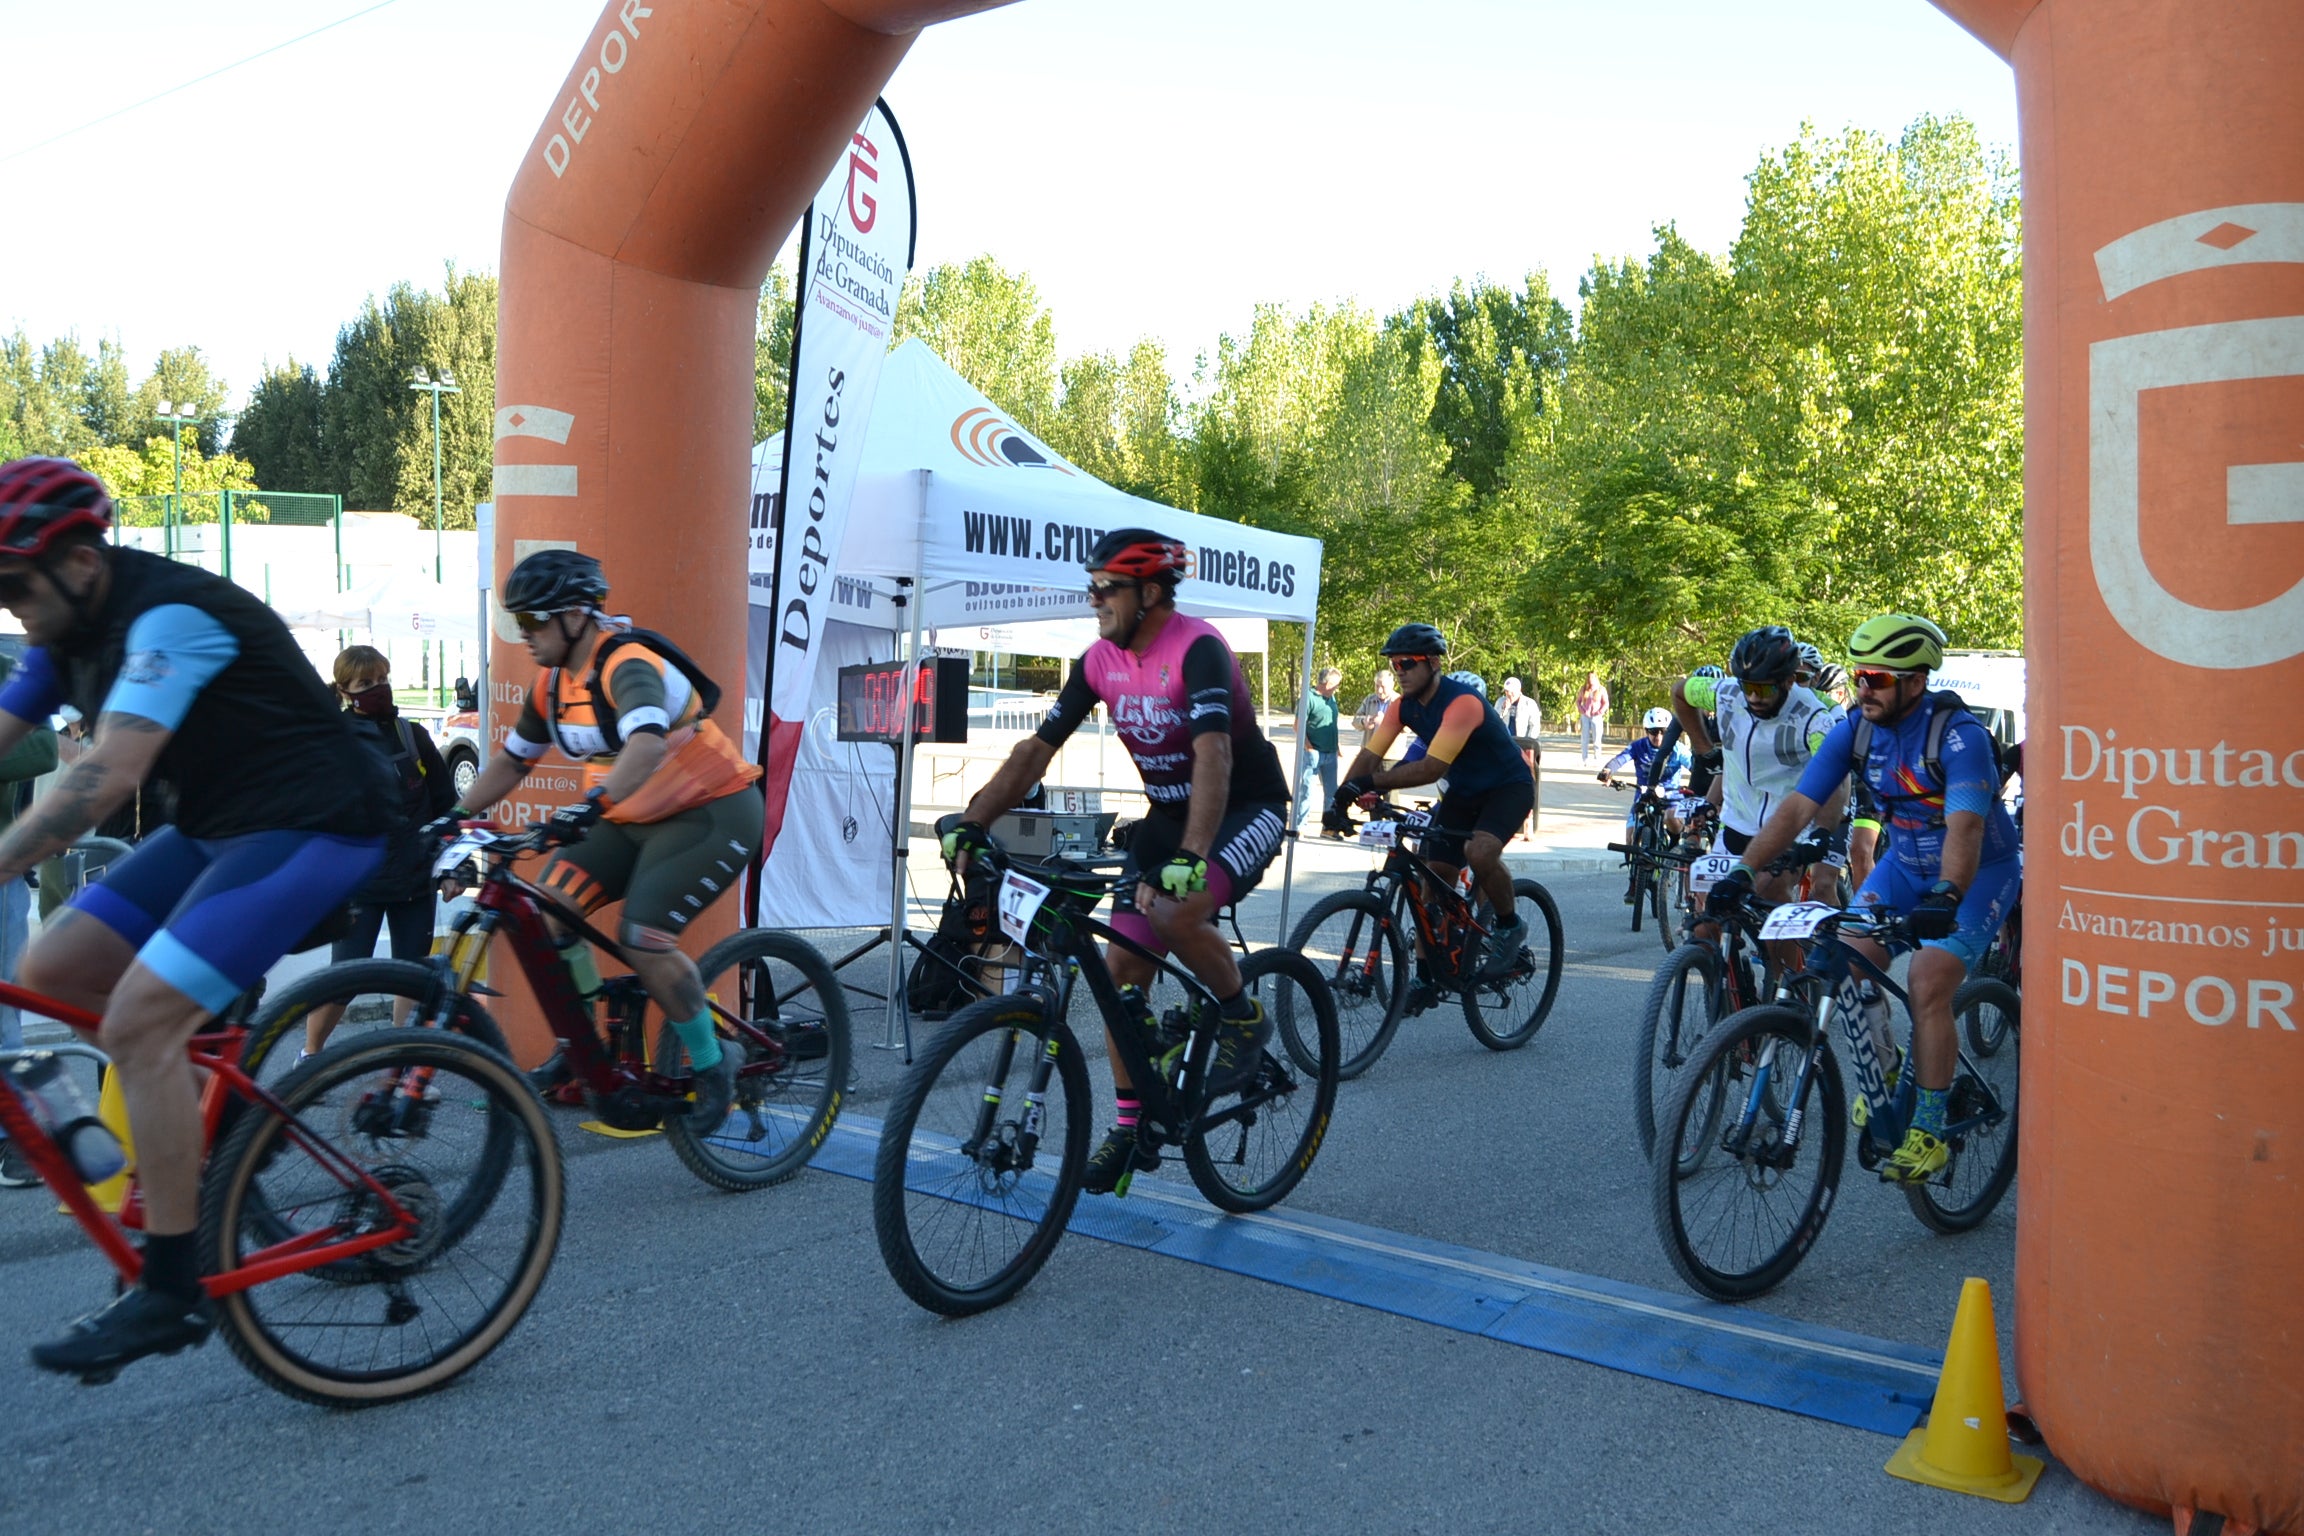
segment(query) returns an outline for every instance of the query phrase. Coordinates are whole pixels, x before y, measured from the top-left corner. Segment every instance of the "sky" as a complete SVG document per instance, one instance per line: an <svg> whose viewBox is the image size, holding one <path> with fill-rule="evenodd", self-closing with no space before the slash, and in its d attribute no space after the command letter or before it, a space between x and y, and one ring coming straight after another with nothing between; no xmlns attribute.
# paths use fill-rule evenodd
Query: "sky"
<svg viewBox="0 0 2304 1536"><path fill-rule="evenodd" d="M1030 274L1055 317L1064 356L1160 339L1181 378L1222 333L1244 334L1255 304L1355 301L1381 312L1475 275L1509 283L1540 267L1566 299L1594 258L1642 254L1665 221L1706 249L1725 250L1739 225L1748 171L1803 126L1895 132L1923 113L1966 115L1990 143L2015 148L2015 93L2008 67L1923 0L1030 0L924 32L885 91L910 145L920 194L920 267L986 253ZM509 180L600 11L590 0L392 0L329 31L38 148L42 141L373 4L377 0L0 1L15 68L0 107L0 189L13 239L0 243L0 328L118 340L139 378L163 347L198 344L239 401L266 368L291 358L325 368L338 327L398 280L437 287L445 266L494 271Z"/></svg>

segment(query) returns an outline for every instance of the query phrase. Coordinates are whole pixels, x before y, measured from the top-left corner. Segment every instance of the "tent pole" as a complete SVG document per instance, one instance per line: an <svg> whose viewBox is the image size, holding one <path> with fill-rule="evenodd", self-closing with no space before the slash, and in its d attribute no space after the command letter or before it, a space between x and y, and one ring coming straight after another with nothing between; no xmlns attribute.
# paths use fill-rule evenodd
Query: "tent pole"
<svg viewBox="0 0 2304 1536"><path fill-rule="evenodd" d="M910 1063L909 1015L903 976L904 953L908 943L908 862L912 812L917 674L921 660L924 607L924 537L926 525L926 495L930 471L919 470L920 496L915 538L915 574L908 582L898 577L900 587L908 586L912 619L903 709L903 730L892 857L892 903L889 935L890 955L886 1021L881 1049L902 1049L906 1064Z"/></svg>
<svg viewBox="0 0 2304 1536"><path fill-rule="evenodd" d="M1293 794L1285 812L1289 825L1285 836L1286 854L1276 943L1285 945L1289 934L1289 910L1292 891L1293 867L1299 835L1296 814L1311 767L1306 755L1310 683L1317 621L1307 619L1302 662L1302 685L1296 712L1295 748L1298 768L1293 778Z"/></svg>

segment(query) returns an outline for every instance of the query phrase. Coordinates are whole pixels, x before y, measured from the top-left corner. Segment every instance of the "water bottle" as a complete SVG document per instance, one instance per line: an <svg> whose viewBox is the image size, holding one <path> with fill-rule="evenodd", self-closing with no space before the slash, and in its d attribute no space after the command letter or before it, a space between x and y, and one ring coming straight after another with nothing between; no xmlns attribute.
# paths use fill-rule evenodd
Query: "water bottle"
<svg viewBox="0 0 2304 1536"><path fill-rule="evenodd" d="M1461 898L1469 901L1473 887L1472 871L1468 867L1459 868L1454 880L1454 888L1457 895Z"/></svg>
<svg viewBox="0 0 2304 1536"><path fill-rule="evenodd" d="M118 1139L97 1117L76 1082L62 1070L61 1060L54 1053L42 1051L18 1058L9 1069L12 1081L43 1130L65 1151L84 1183L98 1184L119 1174L126 1164L126 1155Z"/></svg>
<svg viewBox="0 0 2304 1536"><path fill-rule="evenodd" d="M1865 979L1857 983L1865 1028L1876 1054L1884 1069L1891 1068L1901 1060L1893 1029L1891 1008L1887 998L1873 981Z"/></svg>

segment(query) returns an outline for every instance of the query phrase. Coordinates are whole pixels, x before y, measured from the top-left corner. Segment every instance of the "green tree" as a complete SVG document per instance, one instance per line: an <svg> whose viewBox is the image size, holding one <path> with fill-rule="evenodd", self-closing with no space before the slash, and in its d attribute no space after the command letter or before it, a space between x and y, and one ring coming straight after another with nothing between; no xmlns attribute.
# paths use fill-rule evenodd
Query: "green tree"
<svg viewBox="0 0 2304 1536"><path fill-rule="evenodd" d="M202 454L213 455L220 451L223 435L223 417L228 400L227 384L213 374L197 346L184 346L161 351L151 374L137 387L130 402L130 429L121 441L138 441L150 430L164 400L179 414L198 417L197 434Z"/></svg>
<svg viewBox="0 0 2304 1536"><path fill-rule="evenodd" d="M177 456L165 430L136 444L94 444L82 450L78 460L101 479L116 499L121 521L132 526L159 526L165 519L165 497L182 487L176 516L180 522L216 522L222 505L216 493L225 490L253 490L258 485L251 464L231 454L205 455L199 451L196 428L188 426L181 430L181 480Z"/></svg>
<svg viewBox="0 0 2304 1536"><path fill-rule="evenodd" d="M372 296L357 317L340 331L322 399L321 434L327 489L345 497L347 509L399 511L430 520L434 469L430 400L411 388L415 368L452 375L460 391L440 400L443 495L446 527L472 528L474 504L487 498L492 474L497 281L492 275L459 273L451 264L438 294L396 284L380 305Z"/></svg>
<svg viewBox="0 0 2304 1536"><path fill-rule="evenodd" d="M893 341L919 337L951 367L1028 430L1043 437L1055 411L1058 372L1054 323L1028 275L1003 269L990 255L981 255L963 264L947 264L906 280L900 297Z"/></svg>
<svg viewBox="0 0 2304 1536"><path fill-rule="evenodd" d="M1529 273L1517 291L1487 283L1457 281L1446 296L1419 301L1410 311L1440 358L1442 373L1430 423L1448 446L1450 472L1480 497L1492 496L1500 486L1517 416L1539 411L1565 367L1573 344L1573 328L1567 308L1552 295L1548 278L1541 270Z"/></svg>
<svg viewBox="0 0 2304 1536"><path fill-rule="evenodd" d="M760 294L757 312L755 350L755 443L786 430L789 417L789 390L796 322L795 284L791 271L780 265L772 266Z"/></svg>
<svg viewBox="0 0 2304 1536"><path fill-rule="evenodd" d="M231 450L249 463L260 486L278 490L322 490L330 485L323 436L325 384L311 366L297 364L292 356L285 365L271 370L255 386L234 425Z"/></svg>
<svg viewBox="0 0 2304 1536"><path fill-rule="evenodd" d="M96 366L72 334L36 347L21 328L0 344L0 388L5 390L11 434L23 453L73 456L100 440L81 413Z"/></svg>
<svg viewBox="0 0 2304 1536"><path fill-rule="evenodd" d="M1178 435L1181 408L1162 345L1147 338L1138 342L1124 359L1108 353L1086 354L1066 362L1061 368L1062 397L1045 434L1050 445L1088 473L1131 494L1172 503L1189 491L1183 452Z"/></svg>

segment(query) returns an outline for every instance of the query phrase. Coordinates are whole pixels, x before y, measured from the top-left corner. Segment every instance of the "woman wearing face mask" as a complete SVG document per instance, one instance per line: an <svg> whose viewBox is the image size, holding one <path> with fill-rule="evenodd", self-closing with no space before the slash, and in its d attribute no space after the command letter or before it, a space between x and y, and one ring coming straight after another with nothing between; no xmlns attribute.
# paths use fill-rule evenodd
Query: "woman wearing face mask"
<svg viewBox="0 0 2304 1536"><path fill-rule="evenodd" d="M351 931L333 944L332 962L371 958L381 930L388 924L392 958L421 960L431 952L437 894L430 875L430 852L415 829L453 809L455 793L452 777L430 734L420 724L399 715L390 683L388 658L371 646L354 645L341 652L332 667L336 691L358 724L375 735L396 776L399 801L381 865L353 897ZM304 1055L319 1051L341 1018L344 1008L335 1004L314 1009L307 1017ZM405 999L395 1002L395 1023L403 1022L408 1005Z"/></svg>

